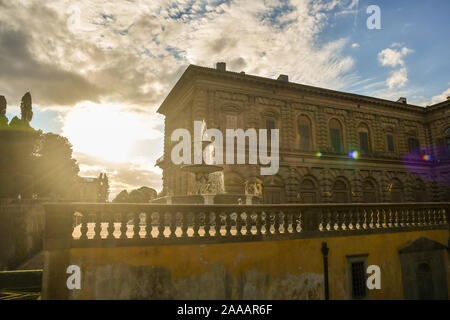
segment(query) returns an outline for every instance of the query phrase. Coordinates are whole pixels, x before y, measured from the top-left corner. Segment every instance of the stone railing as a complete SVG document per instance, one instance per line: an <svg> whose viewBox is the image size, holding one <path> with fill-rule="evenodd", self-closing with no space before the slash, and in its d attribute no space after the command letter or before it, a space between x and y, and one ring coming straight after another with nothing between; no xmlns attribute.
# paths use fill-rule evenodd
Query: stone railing
<svg viewBox="0 0 450 320"><path fill-rule="evenodd" d="M46 218L45 247L48 249L86 247L109 247L172 244L209 243L250 241L342 236L438 229L448 229L448 222L450 207L449 201L440 203L385 203L363 204L295 204L273 205L169 205L147 204L85 204L81 203L63 204L59 203L45 204Z"/></svg>

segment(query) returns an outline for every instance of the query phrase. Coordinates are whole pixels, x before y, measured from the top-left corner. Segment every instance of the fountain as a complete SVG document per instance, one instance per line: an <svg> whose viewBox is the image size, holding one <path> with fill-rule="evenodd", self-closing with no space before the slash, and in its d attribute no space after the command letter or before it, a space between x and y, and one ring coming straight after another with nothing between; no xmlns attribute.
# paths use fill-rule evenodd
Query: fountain
<svg viewBox="0 0 450 320"><path fill-rule="evenodd" d="M223 167L215 163L215 152L213 143L209 141L202 141L203 163L197 164L182 165L180 169L185 172L188 172L194 175L194 183L193 192L188 195L177 196L170 194L164 197L153 200L152 203L181 204L241 204L243 203L250 204L259 202L260 195L257 188L256 183L251 182L250 180L246 182L245 189L245 194L232 194L226 193L225 189ZM210 140L205 134L206 128L206 124L204 120L200 136Z"/></svg>

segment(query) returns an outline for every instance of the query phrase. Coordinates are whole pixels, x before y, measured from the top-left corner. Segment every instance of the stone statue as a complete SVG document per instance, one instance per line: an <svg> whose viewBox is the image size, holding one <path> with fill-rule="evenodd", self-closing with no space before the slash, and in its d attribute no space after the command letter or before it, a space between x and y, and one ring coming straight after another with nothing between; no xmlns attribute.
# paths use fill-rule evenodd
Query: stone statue
<svg viewBox="0 0 450 320"><path fill-rule="evenodd" d="M0 128L4 128L8 126L8 120L6 116L7 101L6 100L4 96L0 96Z"/></svg>
<svg viewBox="0 0 450 320"><path fill-rule="evenodd" d="M24 121L29 123L32 119L33 115L32 108L32 100L31 95L28 91L22 98L21 103L21 107L20 105L21 111L21 119Z"/></svg>

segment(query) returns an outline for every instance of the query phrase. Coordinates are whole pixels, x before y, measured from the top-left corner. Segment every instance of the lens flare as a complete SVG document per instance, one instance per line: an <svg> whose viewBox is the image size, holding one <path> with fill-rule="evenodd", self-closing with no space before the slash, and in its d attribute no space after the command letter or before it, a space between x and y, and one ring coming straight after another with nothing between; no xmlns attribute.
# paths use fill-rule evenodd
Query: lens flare
<svg viewBox="0 0 450 320"><path fill-rule="evenodd" d="M348 156L354 159L358 159L359 157L360 156L358 151L356 150L353 151L348 154Z"/></svg>
<svg viewBox="0 0 450 320"><path fill-rule="evenodd" d="M320 152L316 152L315 156L316 154L316 157L320 157L318 158L322 157L322 153Z"/></svg>
<svg viewBox="0 0 450 320"><path fill-rule="evenodd" d="M425 161L431 161L432 160L431 155L426 155L426 154L422 156L422 159Z"/></svg>

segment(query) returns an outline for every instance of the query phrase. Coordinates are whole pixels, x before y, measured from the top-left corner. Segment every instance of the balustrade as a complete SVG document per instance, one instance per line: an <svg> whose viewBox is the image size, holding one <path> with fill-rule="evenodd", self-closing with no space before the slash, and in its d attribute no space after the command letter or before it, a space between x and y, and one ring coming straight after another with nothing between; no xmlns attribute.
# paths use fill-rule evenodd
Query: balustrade
<svg viewBox="0 0 450 320"><path fill-rule="evenodd" d="M319 204L251 205L183 205L137 204L78 204L45 204L47 224L46 239L56 240L60 238L69 241L71 247L82 247L134 245L145 244L239 241L253 241L269 239L283 239L334 236L346 236L362 234L448 228L448 213L450 209L450 203L357 204Z"/></svg>

